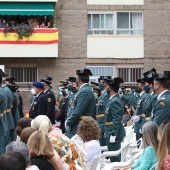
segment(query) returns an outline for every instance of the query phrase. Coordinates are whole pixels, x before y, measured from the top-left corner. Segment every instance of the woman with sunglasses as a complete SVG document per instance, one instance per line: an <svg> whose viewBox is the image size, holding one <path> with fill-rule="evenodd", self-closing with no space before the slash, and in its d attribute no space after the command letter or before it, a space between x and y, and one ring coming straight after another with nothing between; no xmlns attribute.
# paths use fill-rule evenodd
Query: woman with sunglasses
<svg viewBox="0 0 170 170"><path fill-rule="evenodd" d="M170 170L170 121L166 121L165 123L164 121L162 128L163 126L163 131L161 139L159 144L158 151L157 153L159 162L158 165L158 169L156 170Z"/></svg>

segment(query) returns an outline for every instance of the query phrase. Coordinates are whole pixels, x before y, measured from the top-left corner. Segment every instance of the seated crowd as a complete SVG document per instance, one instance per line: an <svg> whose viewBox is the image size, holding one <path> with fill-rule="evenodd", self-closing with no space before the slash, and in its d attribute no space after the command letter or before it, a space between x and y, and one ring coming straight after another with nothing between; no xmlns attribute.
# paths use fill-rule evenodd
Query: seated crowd
<svg viewBox="0 0 170 170"><path fill-rule="evenodd" d="M59 170L76 169L66 158L68 155L64 155L63 151L59 150L68 142L71 149L72 154L69 155L72 159L71 160L79 159L81 157L86 164L88 168L93 170L93 160L101 156L101 150L99 141L100 135L100 130L96 121L92 118L88 118L84 119L79 123L77 135L84 141L83 148L87 154L80 153L73 148L71 140L69 139L57 129L51 125L51 123L48 117L44 115L38 115L35 119L25 118L21 118L18 123L16 130L18 136L17 140L9 144L6 148L6 154L0 158L0 169L7 170ZM142 129L143 147L143 153L136 163L130 166L122 168L114 168L117 170L135 169L136 170L149 170L153 165L157 164L155 169L160 170L170 170L170 122L164 122L159 128L153 121L149 121L145 123ZM59 143L60 148L56 149L55 140L57 141L61 138L64 141L68 141L64 143Z"/></svg>

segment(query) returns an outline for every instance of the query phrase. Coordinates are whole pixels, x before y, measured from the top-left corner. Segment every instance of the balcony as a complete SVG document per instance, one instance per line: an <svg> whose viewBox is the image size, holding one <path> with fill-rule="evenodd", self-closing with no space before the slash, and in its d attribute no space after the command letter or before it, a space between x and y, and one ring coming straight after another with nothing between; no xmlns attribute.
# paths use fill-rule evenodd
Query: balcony
<svg viewBox="0 0 170 170"><path fill-rule="evenodd" d="M14 32L9 32L6 37L2 29L0 29L0 47L1 51L0 54L0 58L57 58L58 56L58 29L56 28L48 28L44 29L34 29L34 30L31 36L27 39L28 38L24 38L21 40L17 40L17 34Z"/></svg>
<svg viewBox="0 0 170 170"><path fill-rule="evenodd" d="M90 5L144 5L144 0L87 0L87 4Z"/></svg>
<svg viewBox="0 0 170 170"><path fill-rule="evenodd" d="M127 59L144 58L144 37L141 35L129 36L131 35L88 35L87 40L87 58L118 58Z"/></svg>

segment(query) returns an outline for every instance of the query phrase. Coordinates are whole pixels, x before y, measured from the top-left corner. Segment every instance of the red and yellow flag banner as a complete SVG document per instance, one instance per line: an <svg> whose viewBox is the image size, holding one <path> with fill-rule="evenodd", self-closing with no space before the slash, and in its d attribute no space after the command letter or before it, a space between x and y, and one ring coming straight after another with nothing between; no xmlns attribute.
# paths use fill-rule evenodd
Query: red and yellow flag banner
<svg viewBox="0 0 170 170"><path fill-rule="evenodd" d="M24 38L21 40L17 40L18 34L17 36L16 32L11 32L7 33L6 37L3 31L5 30L1 29L0 30L0 44L51 44L58 43L58 29L50 29L46 28L48 29L35 29L32 34L29 38Z"/></svg>

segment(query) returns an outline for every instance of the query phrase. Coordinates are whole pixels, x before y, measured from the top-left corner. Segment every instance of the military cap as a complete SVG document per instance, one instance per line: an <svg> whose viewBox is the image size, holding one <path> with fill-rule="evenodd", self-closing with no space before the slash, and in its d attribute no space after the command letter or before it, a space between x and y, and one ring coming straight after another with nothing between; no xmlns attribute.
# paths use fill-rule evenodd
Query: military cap
<svg viewBox="0 0 170 170"><path fill-rule="evenodd" d="M92 72L88 69L85 68L84 70L76 70L76 74L79 75L88 76L86 75L90 76L93 76Z"/></svg>
<svg viewBox="0 0 170 170"><path fill-rule="evenodd" d="M13 82L15 81L15 78L13 77L9 77L5 79L6 81Z"/></svg>
<svg viewBox="0 0 170 170"><path fill-rule="evenodd" d="M117 77L113 78L115 79L108 79L107 81L108 85L120 85L118 84L123 83L125 82L121 79L123 78Z"/></svg>
<svg viewBox="0 0 170 170"><path fill-rule="evenodd" d="M91 85L94 86L98 86L99 84L100 83L92 82L91 81Z"/></svg>
<svg viewBox="0 0 170 170"><path fill-rule="evenodd" d="M68 81L72 82L76 82L76 77L69 77Z"/></svg>
<svg viewBox="0 0 170 170"><path fill-rule="evenodd" d="M45 79L41 79L41 82L45 83L49 85L52 83L52 78L50 77L46 77Z"/></svg>
<svg viewBox="0 0 170 170"><path fill-rule="evenodd" d="M39 81L35 82L34 81L33 86L37 88L42 89L44 88L44 84L41 82L37 82Z"/></svg>
<svg viewBox="0 0 170 170"><path fill-rule="evenodd" d="M61 83L62 83L65 81L63 80L58 81Z"/></svg>
<svg viewBox="0 0 170 170"><path fill-rule="evenodd" d="M144 80L142 79L137 79L137 81L135 82L140 83L144 83Z"/></svg>
<svg viewBox="0 0 170 170"><path fill-rule="evenodd" d="M150 76L150 77L156 73L156 69L154 68L144 73L143 74L144 77L149 76Z"/></svg>
<svg viewBox="0 0 170 170"><path fill-rule="evenodd" d="M128 87L124 86L119 87L122 89L126 89Z"/></svg>
<svg viewBox="0 0 170 170"><path fill-rule="evenodd" d="M167 79L170 79L170 71L164 71L164 73L167 77Z"/></svg>
<svg viewBox="0 0 170 170"><path fill-rule="evenodd" d="M0 69L0 76L2 77L9 76L4 72L2 70L2 69Z"/></svg>
<svg viewBox="0 0 170 170"><path fill-rule="evenodd" d="M100 76L100 80L107 80L113 78L110 76Z"/></svg>
<svg viewBox="0 0 170 170"><path fill-rule="evenodd" d="M101 92L101 90L97 87L93 87L93 91Z"/></svg>
<svg viewBox="0 0 170 170"><path fill-rule="evenodd" d="M13 92L16 92L16 85L8 84L7 83L7 87Z"/></svg>
<svg viewBox="0 0 170 170"><path fill-rule="evenodd" d="M166 76L167 72L166 74L162 73L157 73L153 76L154 80L163 80L167 79L167 74Z"/></svg>

